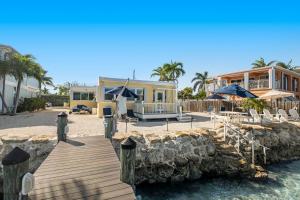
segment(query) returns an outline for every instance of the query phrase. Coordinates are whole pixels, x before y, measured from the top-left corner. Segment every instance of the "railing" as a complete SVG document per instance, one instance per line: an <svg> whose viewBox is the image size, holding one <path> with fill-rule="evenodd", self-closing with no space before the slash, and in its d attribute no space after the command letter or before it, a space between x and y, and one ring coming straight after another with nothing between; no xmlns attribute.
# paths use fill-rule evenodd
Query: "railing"
<svg viewBox="0 0 300 200"><path fill-rule="evenodd" d="M167 114L176 113L178 112L177 105L176 103L145 103L141 102L143 103L135 103L134 106L134 111L135 113L146 114Z"/></svg>
<svg viewBox="0 0 300 200"><path fill-rule="evenodd" d="M262 79L260 80L249 80L249 88L252 89L267 88L269 88L269 79Z"/></svg>
<svg viewBox="0 0 300 200"><path fill-rule="evenodd" d="M253 128L251 134L251 138L247 137L243 134L237 129L232 126L225 118L224 121L224 141L226 141L226 137L229 137L229 135L231 139L236 139L236 145L234 145L235 148L240 155L243 156L240 150L240 140L242 139L250 144L251 144L252 156L252 164L255 164L255 146L262 147L264 156L264 164L268 163L267 162L267 155L266 150L267 150L271 149L259 143L260 142L255 141L255 138L253 132Z"/></svg>

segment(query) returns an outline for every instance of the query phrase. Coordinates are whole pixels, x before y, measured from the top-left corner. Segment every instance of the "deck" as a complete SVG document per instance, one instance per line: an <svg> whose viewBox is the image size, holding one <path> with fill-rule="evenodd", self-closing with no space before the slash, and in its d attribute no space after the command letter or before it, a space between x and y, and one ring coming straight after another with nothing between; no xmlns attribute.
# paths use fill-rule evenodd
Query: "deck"
<svg viewBox="0 0 300 200"><path fill-rule="evenodd" d="M102 136L97 136L93 137L76 138L67 142L59 142L55 148L34 174L36 180L34 189L29 195L29 199L35 200L48 199L64 200L77 199L85 199L102 200L106 199L117 200L131 200L135 199L135 195L131 186L120 181L120 163L110 142Z"/></svg>

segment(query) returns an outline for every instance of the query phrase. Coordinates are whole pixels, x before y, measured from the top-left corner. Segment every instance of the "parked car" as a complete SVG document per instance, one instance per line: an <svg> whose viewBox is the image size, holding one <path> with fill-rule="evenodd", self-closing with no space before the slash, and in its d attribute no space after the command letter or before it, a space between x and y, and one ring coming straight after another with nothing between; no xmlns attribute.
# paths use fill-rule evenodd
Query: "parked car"
<svg viewBox="0 0 300 200"><path fill-rule="evenodd" d="M79 112L77 113L84 112L89 112L87 113L92 114L92 109L84 105L78 105L74 107L73 107L69 113L70 114L74 112L74 113Z"/></svg>

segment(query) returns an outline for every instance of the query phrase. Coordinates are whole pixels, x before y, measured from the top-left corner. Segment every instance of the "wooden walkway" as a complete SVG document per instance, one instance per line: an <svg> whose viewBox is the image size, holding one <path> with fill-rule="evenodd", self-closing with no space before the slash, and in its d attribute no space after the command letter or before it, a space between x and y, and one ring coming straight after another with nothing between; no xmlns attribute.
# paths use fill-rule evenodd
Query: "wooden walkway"
<svg viewBox="0 0 300 200"><path fill-rule="evenodd" d="M132 187L120 181L120 163L110 142L102 136L94 136L96 137L76 138L67 142L59 142L55 148L34 174L36 180L34 190L30 193L29 198L33 200L50 199L62 200L79 199L83 199L102 200L106 199L121 200L131 200L136 199Z"/></svg>

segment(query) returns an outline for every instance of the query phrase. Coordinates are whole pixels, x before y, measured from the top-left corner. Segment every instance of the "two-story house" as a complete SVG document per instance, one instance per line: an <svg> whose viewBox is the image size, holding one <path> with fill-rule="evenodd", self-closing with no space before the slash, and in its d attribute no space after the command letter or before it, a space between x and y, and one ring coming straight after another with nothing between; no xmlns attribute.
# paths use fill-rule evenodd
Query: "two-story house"
<svg viewBox="0 0 300 200"><path fill-rule="evenodd" d="M209 92L213 92L214 89L235 83L240 85L244 88L250 91L256 95L260 96L271 90L279 90L294 93L295 97L299 99L300 97L300 69L290 70L276 66L271 66L269 67L258 68L242 71L240 71L223 74L216 77L215 81L211 82L210 86L207 88L210 88Z"/></svg>
<svg viewBox="0 0 300 200"><path fill-rule="evenodd" d="M3 95L7 104L7 105L10 110L13 106L13 102L15 97L16 92L17 82L14 77L10 75L6 75L5 77L5 81L4 80L4 77L0 77L0 92L3 93L3 87L4 83L5 82L5 91ZM23 81L21 85L20 95L20 99L28 97L35 97L37 94L39 90L39 84L37 80L31 77L29 77L25 76ZM5 60L3 59L8 59L6 55L9 53L18 53L15 49L9 46L0 44L0 59ZM4 107L1 98L0 99L0 112L5 112Z"/></svg>

